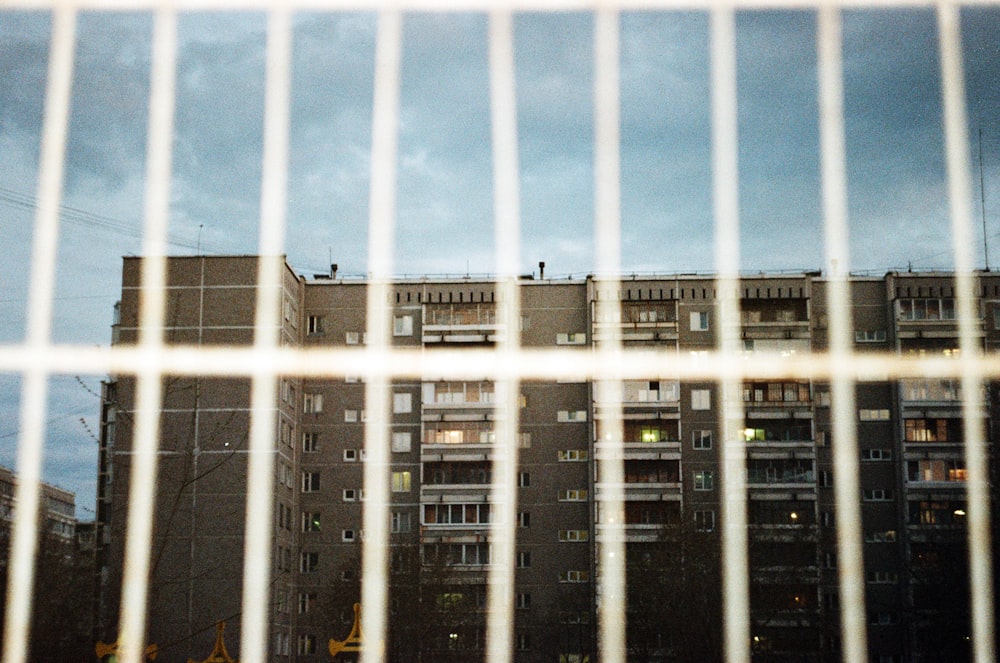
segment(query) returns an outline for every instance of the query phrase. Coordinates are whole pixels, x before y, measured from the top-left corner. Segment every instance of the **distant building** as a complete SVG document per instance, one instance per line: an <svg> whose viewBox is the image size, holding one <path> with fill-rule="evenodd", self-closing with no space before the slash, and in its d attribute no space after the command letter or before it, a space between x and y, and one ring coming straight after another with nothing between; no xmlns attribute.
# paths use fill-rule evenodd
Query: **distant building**
<svg viewBox="0 0 1000 663"><path fill-rule="evenodd" d="M41 495L34 589L32 597L33 606L28 660L41 663L80 660L93 652L93 617L96 608L94 556L90 536L95 523L78 523L75 517L75 494L44 482L41 487ZM9 568L9 549L16 509L15 492L17 481L16 472L0 466L0 579L5 587Z"/></svg>
<svg viewBox="0 0 1000 663"><path fill-rule="evenodd" d="M73 540L75 533L76 522L75 513L75 494L71 492L49 484L42 483L40 509L45 524L43 530L66 540ZM15 507L16 473L12 470L0 465L0 534L6 542L12 530ZM7 545L1 549L4 566L6 563Z"/></svg>
<svg viewBox="0 0 1000 663"><path fill-rule="evenodd" d="M870 657L882 663L968 660L968 583L966 571L963 421L957 380L915 378L859 383L856 401ZM449 382L428 376L392 384L391 532L392 608L389 660L472 661L482 656L491 510L489 499L495 394L492 381ZM639 661L712 660L721 649L718 559L720 542L719 391L717 384L652 375L623 385L630 659ZM747 461L752 643L755 661L840 661L839 611L829 384L793 379L747 381L742 389ZM150 594L149 640L162 646L162 661L187 660L210 651L217 620L229 620L230 651L238 644L249 397L246 379L165 377ZM335 379L283 379L278 387L270 660L315 662L326 656L326 640L347 636L358 594L362 504L364 385L355 375ZM516 661L596 661L596 546L606 531L597 501L605 487L596 464L606 452L605 412L590 383L531 381L522 383L516 587ZM687 355L713 349L716 342L716 294L711 276L673 275L626 278L615 292L592 278L521 280L521 345L527 348L587 348L611 330L619 331L626 348ZM951 355L959 349L953 276L949 273L895 273L851 279L855 351ZM254 257L170 258L166 341L207 346L252 343L257 261ZM488 347L510 330L497 319L497 286L492 280L415 278L393 282L393 344L423 349ZM806 353L827 348L827 283L818 272L748 276L740 282L743 345L746 353ZM97 528L107 569L101 618L107 640L114 638L123 550L134 402L134 378L122 375L105 386ZM365 342L366 281L329 277L303 278L288 268L274 290L282 305L281 342L300 347L361 347ZM978 274L978 335L988 353L1000 345L1000 275ZM135 343L140 259L126 258L115 343ZM998 394L991 384L982 391L982 412L992 448ZM597 319L595 301L618 300L618 314Z"/></svg>

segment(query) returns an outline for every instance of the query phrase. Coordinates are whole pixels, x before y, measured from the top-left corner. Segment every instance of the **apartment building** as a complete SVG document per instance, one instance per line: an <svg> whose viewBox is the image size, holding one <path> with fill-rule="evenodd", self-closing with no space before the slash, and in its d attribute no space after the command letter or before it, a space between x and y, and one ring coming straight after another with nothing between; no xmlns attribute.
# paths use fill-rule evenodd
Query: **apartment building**
<svg viewBox="0 0 1000 663"><path fill-rule="evenodd" d="M515 587L515 661L596 662L597 546L608 531L600 499L610 487L598 471L601 459L623 447L630 661L715 661L721 651L720 508L721 392L717 384L653 375L622 383L623 441L607 425L609 409L588 382L529 380L521 383ZM914 378L857 384L858 444L871 660L883 662L966 660L969 627L965 554L963 426L960 391L955 380ZM390 660L471 661L482 657L494 511L490 493L497 393L491 376L457 382L429 374L391 385ZM751 627L754 661L840 661L837 561L829 384L790 378L744 381L741 391L748 491ZM365 399L361 376L284 377L278 385L270 654L275 661L312 661L328 657L326 643L349 633L359 592L362 530ZM148 635L166 661L197 659L212 649L215 622L226 619L230 651L238 644L249 393L246 379L165 377ZM431 352L491 347L506 334L519 333L522 347L584 352L610 333L621 338L625 350L679 355L709 352L717 343L715 283L710 275L672 275L626 278L613 290L596 279L521 278L518 328L500 318L496 282L466 277L401 279L391 285L393 344ZM943 273L893 273L851 279L856 352L953 355L958 348L953 277ZM252 343L257 260L247 256L170 258L166 342L209 346ZM817 273L754 275L739 284L744 352L790 354L825 350L827 341L826 281ZM367 282L328 274L302 277L289 268L271 288L282 309L281 343L302 347L362 347L365 343ZM124 536L135 390L133 376L117 376L106 385L98 515L107 545L102 621L113 641ZM140 258L126 258L115 344L136 342ZM978 274L980 335L988 352L1000 342L1000 276ZM982 417L990 425L997 409L994 389L983 387ZM616 301L611 316L597 301Z"/></svg>

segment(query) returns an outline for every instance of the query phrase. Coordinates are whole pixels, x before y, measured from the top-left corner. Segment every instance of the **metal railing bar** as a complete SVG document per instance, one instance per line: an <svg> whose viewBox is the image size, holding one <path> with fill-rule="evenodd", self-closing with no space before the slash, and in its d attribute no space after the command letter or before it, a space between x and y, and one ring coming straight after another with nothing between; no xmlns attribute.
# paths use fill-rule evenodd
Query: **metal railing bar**
<svg viewBox="0 0 1000 663"><path fill-rule="evenodd" d="M269 14L267 50L259 251L256 300L254 347L265 351L277 348L281 341L281 321L285 296L282 283L285 272L283 254L286 222L291 60L291 21L289 13L276 5ZM278 380L274 371L261 370L253 375L251 386L251 416L246 498L240 659L246 663L261 663L265 660L271 631L268 626L271 615L270 588L273 535L274 451L278 414L273 405L278 401Z"/></svg>
<svg viewBox="0 0 1000 663"><path fill-rule="evenodd" d="M76 11L68 8L53 13L51 47L47 79L38 186L38 205L35 216L27 322L26 345L19 350L30 362L24 371L17 464L18 480L15 493L16 508L10 550L4 626L4 663L23 663L27 656L31 615L41 489L40 482L48 388L48 372L43 362L34 361L44 356L51 339L51 323L58 244L59 210L64 177L64 159L68 130L76 25Z"/></svg>
<svg viewBox="0 0 1000 663"><path fill-rule="evenodd" d="M367 321L369 345L367 351L373 364L387 361L392 339L390 291L394 245L396 194L396 178L400 99L400 72L402 52L402 14L387 9L379 14L376 40L372 138L372 154L368 236L368 261L372 278L367 291ZM362 513L365 536L362 546L361 627L367 641L360 657L361 663L378 663L384 659L387 633L388 592L389 466L390 381L392 374L366 380L364 397L369 419L365 425L365 448L368 456L362 473L367 498Z"/></svg>
<svg viewBox="0 0 1000 663"><path fill-rule="evenodd" d="M851 293L848 277L850 265L847 220L847 201L842 54L842 29L840 9L825 6L817 14L817 54L822 192L826 262L831 273L827 283L827 305L829 317L829 352L837 363L848 362L853 351ZM834 485L842 656L844 663L868 658L861 510L858 497L860 493L860 468L855 419L856 389L854 381L848 376L838 376L831 382L831 412L833 445Z"/></svg>
<svg viewBox="0 0 1000 663"><path fill-rule="evenodd" d="M494 224L496 267L501 277L497 285L501 318L511 330L519 327L520 319L520 296L517 279L520 267L520 215L519 170L515 72L513 45L513 17L509 12L497 11L489 16L489 49L490 103L492 131ZM504 663L511 660L514 647L514 580L516 552L518 446L520 381L518 375L496 381L498 399L496 409L496 451L493 463L492 501L497 511L490 529L491 565L488 574L487 648L486 663ZM520 334L507 333L498 340L497 353L507 361L516 361L520 350Z"/></svg>
<svg viewBox="0 0 1000 663"><path fill-rule="evenodd" d="M977 397L983 384L981 365L983 348L976 329L976 298L972 251L972 189L968 147L968 134L959 8L942 2L937 8L942 87L943 127L955 272L955 283L962 370L964 441L967 472L967 512L969 553L969 583L971 598L972 651L977 662L984 663L995 661L992 551L990 529L989 471L985 445L984 413Z"/></svg>
<svg viewBox="0 0 1000 663"><path fill-rule="evenodd" d="M717 273L716 284L718 296L715 307L716 319L709 322L715 329L717 353L729 368L720 375L718 383L719 422L722 444L720 455L721 485L720 497L723 623L724 656L729 663L750 661L750 618L748 544L747 531L746 443L742 433L744 414L740 397L743 368L737 360L740 353L739 269L740 261L739 179L738 152L735 10L731 5L721 4L710 13L710 63L712 138L712 170L714 233L714 262Z"/></svg>
<svg viewBox="0 0 1000 663"><path fill-rule="evenodd" d="M596 569L598 632L598 658L608 663L620 663L626 660L626 554L624 520L624 472L622 408L622 383L614 367L614 358L623 354L620 330L613 328L596 345L596 354L604 359L607 370L601 372L593 387L596 401L602 405L602 428L610 437L611 449L597 461L598 478L608 488L597 497L598 520L603 528L602 537L597 542ZM599 7L594 13L594 76L593 87L594 129L595 261L598 273L618 275L621 262L620 98L620 19L617 7ZM600 296L596 302L597 319L609 319L620 310L617 297ZM594 287L607 293L618 293L618 276L596 279Z"/></svg>
<svg viewBox="0 0 1000 663"><path fill-rule="evenodd" d="M166 8L156 13L154 22L144 215L143 254L139 300L139 346L146 354L156 354L163 345L166 304L166 255L172 151L177 45L177 15ZM159 441L162 388L162 372L149 366L137 372L135 432L130 480L119 626L119 659L127 663L139 663L145 644L147 604Z"/></svg>

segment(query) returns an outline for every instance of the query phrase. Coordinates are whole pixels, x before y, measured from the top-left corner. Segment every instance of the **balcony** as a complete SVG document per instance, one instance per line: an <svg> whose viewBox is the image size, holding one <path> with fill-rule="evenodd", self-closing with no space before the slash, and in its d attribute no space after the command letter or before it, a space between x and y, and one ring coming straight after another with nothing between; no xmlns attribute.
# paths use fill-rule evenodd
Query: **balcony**
<svg viewBox="0 0 1000 663"><path fill-rule="evenodd" d="M786 459L751 459L747 463L747 484L752 488L766 487L771 488L783 488L798 489L815 486L815 475L812 460Z"/></svg>
<svg viewBox="0 0 1000 663"><path fill-rule="evenodd" d="M808 299L746 299L741 301L741 318L743 338L748 340L765 339L809 339L810 333L809 328Z"/></svg>
<svg viewBox="0 0 1000 663"><path fill-rule="evenodd" d="M477 344L493 343L500 339L506 331L506 326L497 322L497 306L492 303L474 303L460 304L425 304L423 310L422 342L427 345L440 343Z"/></svg>
<svg viewBox="0 0 1000 663"><path fill-rule="evenodd" d="M676 301L653 301L640 303L630 302L623 302L619 310L604 318L599 318L595 313L593 325L593 340L598 341L606 340L611 336L610 331L615 328L620 335L621 340L626 343L635 343L676 342L678 335Z"/></svg>

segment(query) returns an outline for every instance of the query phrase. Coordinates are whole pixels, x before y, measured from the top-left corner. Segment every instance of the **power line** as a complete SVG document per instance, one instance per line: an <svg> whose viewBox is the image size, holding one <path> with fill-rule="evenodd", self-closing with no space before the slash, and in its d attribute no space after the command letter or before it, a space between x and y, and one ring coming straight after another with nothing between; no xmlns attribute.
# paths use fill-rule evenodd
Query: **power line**
<svg viewBox="0 0 1000 663"><path fill-rule="evenodd" d="M124 221L78 208L66 205L59 205L60 219L67 222L120 234L140 239L144 236L141 225L133 222ZM26 194L0 187L0 203L15 208L33 212L38 208L37 198ZM168 244L178 247L218 254L227 253L220 247L215 247L205 243L187 239L175 233L168 233Z"/></svg>

